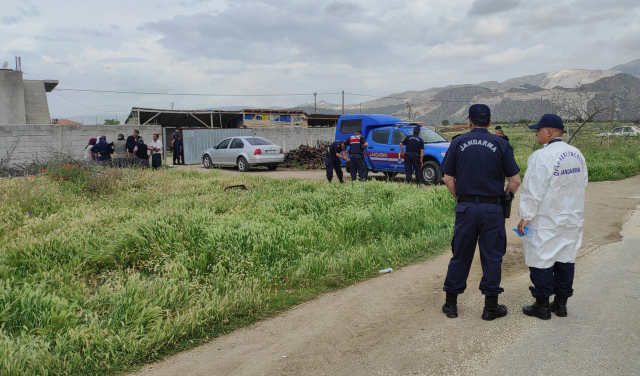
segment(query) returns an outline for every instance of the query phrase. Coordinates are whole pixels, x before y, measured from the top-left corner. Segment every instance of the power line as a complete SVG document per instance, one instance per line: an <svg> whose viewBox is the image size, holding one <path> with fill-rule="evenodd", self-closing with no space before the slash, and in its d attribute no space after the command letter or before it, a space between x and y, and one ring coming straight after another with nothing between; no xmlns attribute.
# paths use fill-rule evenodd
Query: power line
<svg viewBox="0 0 640 376"><path fill-rule="evenodd" d="M121 113L130 112L128 111L109 111L98 109L92 107L86 106L74 101L67 98L54 91L54 93L62 98L79 106L94 110L109 114L121 112Z"/></svg>
<svg viewBox="0 0 640 376"><path fill-rule="evenodd" d="M271 97L294 96L310 96L314 94L310 93L305 93L277 94L218 94L196 93L176 93L154 92L119 91L113 90L104 90L82 89L63 89L54 89L54 91L63 91L86 92L104 93L121 94L155 95L185 96L202 96L225 97Z"/></svg>

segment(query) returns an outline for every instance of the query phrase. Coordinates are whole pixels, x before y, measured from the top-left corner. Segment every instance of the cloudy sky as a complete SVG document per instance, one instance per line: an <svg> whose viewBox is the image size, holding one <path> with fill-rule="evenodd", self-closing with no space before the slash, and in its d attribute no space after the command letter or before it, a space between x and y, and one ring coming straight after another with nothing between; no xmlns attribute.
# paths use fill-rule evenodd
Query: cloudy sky
<svg viewBox="0 0 640 376"><path fill-rule="evenodd" d="M240 96L196 97L94 93L63 91L48 94L52 117L89 116L104 112L122 117L134 106L161 108L191 109L230 106L289 106L313 101L313 92L319 92L318 100L340 103L339 92L380 95L439 86L505 79L567 68L605 69L640 58L640 3L636 0L507 0L335 1L277 0L255 1L209 0L158 1L142 0L46 0L3 0L0 15L0 64L7 59L13 68L14 55L21 56L25 79L59 79L59 88L172 93L202 93L231 95L260 94L309 94L305 96ZM347 96L346 103L357 103L370 98Z"/></svg>

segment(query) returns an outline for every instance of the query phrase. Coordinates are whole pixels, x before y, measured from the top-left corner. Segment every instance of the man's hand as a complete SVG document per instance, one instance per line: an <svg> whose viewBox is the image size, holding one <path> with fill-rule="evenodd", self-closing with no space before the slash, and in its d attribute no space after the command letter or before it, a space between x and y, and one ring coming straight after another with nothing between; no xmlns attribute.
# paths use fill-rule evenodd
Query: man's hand
<svg viewBox="0 0 640 376"><path fill-rule="evenodd" d="M518 232L522 235L525 235L525 233L524 229L526 226L528 222L529 221L523 220L520 221L517 227L518 228Z"/></svg>
<svg viewBox="0 0 640 376"><path fill-rule="evenodd" d="M350 162L350 158L347 157L346 160L348 162Z"/></svg>

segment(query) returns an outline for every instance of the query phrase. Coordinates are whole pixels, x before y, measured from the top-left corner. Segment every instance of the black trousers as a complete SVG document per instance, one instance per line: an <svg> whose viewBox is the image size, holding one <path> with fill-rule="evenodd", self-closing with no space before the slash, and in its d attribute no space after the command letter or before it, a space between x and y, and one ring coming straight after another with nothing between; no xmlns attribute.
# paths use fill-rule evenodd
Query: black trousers
<svg viewBox="0 0 640 376"><path fill-rule="evenodd" d="M350 157L351 164L350 167L350 172L352 181L356 181L356 173L360 181L365 181L365 160L361 154L351 154Z"/></svg>
<svg viewBox="0 0 640 376"><path fill-rule="evenodd" d="M412 181L412 169L415 171L416 179L418 182L422 183L422 176L420 159L420 155L418 153L409 152L405 153L404 162L406 177L406 181Z"/></svg>
<svg viewBox="0 0 640 376"><path fill-rule="evenodd" d="M181 149L179 148L175 148L174 146L173 159L173 165L184 163L184 161L182 158L182 153ZM181 160L181 158L182 159L182 163Z"/></svg>
<svg viewBox="0 0 640 376"><path fill-rule="evenodd" d="M156 169L161 167L162 163L162 155L158 153L154 153L152 156L152 165L153 169Z"/></svg>
<svg viewBox="0 0 640 376"><path fill-rule="evenodd" d="M546 298L552 295L567 297L571 297L574 293L572 288L575 271L575 263L567 263L555 262L554 266L544 269L530 267L530 278L534 286L529 287L533 297L538 298Z"/></svg>
<svg viewBox="0 0 640 376"><path fill-rule="evenodd" d="M501 277L501 269L502 259L506 251L506 237L505 222L502 205L492 204L458 203L454 209L456 216L453 243L452 241L453 255L449 264L444 286L444 291L456 294L462 294L467 286L467 280L477 244L479 246L480 258L483 274L479 287L482 293L487 296L496 296L505 291L500 287Z"/></svg>
<svg viewBox="0 0 640 376"><path fill-rule="evenodd" d="M333 170L335 170L336 174L336 175L341 182L343 179L343 172L342 172L340 159L334 158L326 158L325 160L326 174L328 181L331 181L333 177Z"/></svg>

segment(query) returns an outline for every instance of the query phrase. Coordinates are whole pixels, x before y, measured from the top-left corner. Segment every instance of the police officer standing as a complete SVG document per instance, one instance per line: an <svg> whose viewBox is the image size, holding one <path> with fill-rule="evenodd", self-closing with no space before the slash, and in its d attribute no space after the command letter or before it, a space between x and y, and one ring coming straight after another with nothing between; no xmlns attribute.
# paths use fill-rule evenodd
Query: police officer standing
<svg viewBox="0 0 640 376"><path fill-rule="evenodd" d="M402 146L406 145L406 152L404 156L404 163L407 183L411 183L412 177L412 169L415 170L416 179L418 187L422 182L422 173L421 168L423 164L424 150L424 143L423 139L419 137L421 127L417 126L413 130L413 135L405 137L399 145L401 153L405 152Z"/></svg>
<svg viewBox="0 0 640 376"><path fill-rule="evenodd" d="M349 160L342 155L343 150L343 142L338 140L337 140L330 144L327 156L325 157L326 175L328 181L331 182L333 177L333 170L335 169L336 174L340 182L340 183L344 183L343 178L343 173L341 169L341 164L340 159L347 161Z"/></svg>
<svg viewBox="0 0 640 376"><path fill-rule="evenodd" d="M457 204L454 209L456 216L452 247L453 255L450 261L443 289L446 293L446 302L443 307L443 312L450 318L457 318L457 296L464 292L476 245L479 244L483 275L479 288L485 296L485 306L482 316L483 320L490 320L507 315L507 306L498 305L498 295L505 290L500 287L502 258L506 251L506 238L504 208L504 198L505 192L515 193L520 185L519 168L515 161L512 148L506 140L489 133L487 129L491 123L490 108L483 104L474 104L469 109L469 121L470 131L452 140L442 167L444 174L444 182L453 196L457 198ZM505 189L505 177L509 178Z"/></svg>
<svg viewBox="0 0 640 376"><path fill-rule="evenodd" d="M350 146L349 157L351 163L350 170L352 181L356 181L356 172L360 181L366 181L365 172L365 162L363 156L365 149L368 145L368 142L362 136L362 131L356 130L354 135L348 138L343 141L343 150L346 150L346 146Z"/></svg>

